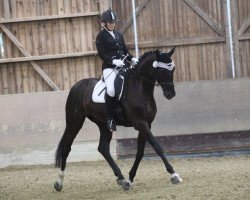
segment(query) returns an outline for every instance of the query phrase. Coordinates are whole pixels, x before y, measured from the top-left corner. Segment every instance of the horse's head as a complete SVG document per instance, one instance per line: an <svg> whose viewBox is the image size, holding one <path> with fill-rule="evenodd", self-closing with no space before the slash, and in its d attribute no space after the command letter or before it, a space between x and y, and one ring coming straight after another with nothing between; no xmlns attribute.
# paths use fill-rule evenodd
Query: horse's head
<svg viewBox="0 0 250 200"><path fill-rule="evenodd" d="M173 77L174 75L175 67L174 63L171 58L172 54L173 55L175 48L175 46L171 51L167 53L161 52L158 50L155 52L157 60L153 62L153 66L155 69L155 74L154 72L155 78L155 79L161 87L163 91L164 96L169 100L173 98L176 94L174 87Z"/></svg>

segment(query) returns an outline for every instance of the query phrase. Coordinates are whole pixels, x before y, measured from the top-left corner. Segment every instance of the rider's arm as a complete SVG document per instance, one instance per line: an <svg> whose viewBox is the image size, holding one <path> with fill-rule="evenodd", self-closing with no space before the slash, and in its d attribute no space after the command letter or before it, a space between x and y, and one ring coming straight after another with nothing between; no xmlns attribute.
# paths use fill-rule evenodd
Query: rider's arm
<svg viewBox="0 0 250 200"><path fill-rule="evenodd" d="M112 62L113 58L109 56L106 52L105 42L105 38L103 38L102 34L98 34L96 40L96 45L98 53L101 59L106 63L112 65Z"/></svg>

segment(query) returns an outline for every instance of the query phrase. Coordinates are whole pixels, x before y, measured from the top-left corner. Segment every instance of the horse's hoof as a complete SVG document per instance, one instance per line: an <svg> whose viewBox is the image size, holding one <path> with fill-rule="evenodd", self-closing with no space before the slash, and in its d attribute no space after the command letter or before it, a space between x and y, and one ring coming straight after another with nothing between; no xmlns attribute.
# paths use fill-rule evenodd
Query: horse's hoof
<svg viewBox="0 0 250 200"><path fill-rule="evenodd" d="M131 181L130 180L126 181L125 179L120 180L122 179L117 179L118 186L119 185L121 185L123 189L127 191L131 190L133 185Z"/></svg>
<svg viewBox="0 0 250 200"><path fill-rule="evenodd" d="M57 181L55 181L54 186L55 190L59 192L62 190L63 186L62 184L61 184Z"/></svg>
<svg viewBox="0 0 250 200"><path fill-rule="evenodd" d="M132 189L133 184L129 179L127 182L126 180L123 186L122 186L124 190L128 191Z"/></svg>
<svg viewBox="0 0 250 200"><path fill-rule="evenodd" d="M171 180L172 184L177 184L181 182L182 182L182 180L177 173L175 173L171 175Z"/></svg>

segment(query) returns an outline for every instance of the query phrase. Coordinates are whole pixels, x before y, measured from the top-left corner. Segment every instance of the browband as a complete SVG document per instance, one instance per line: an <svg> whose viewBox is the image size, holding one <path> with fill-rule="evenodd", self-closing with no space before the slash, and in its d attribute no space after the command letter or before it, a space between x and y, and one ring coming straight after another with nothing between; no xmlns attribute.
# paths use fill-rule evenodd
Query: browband
<svg viewBox="0 0 250 200"><path fill-rule="evenodd" d="M174 66L174 62L169 63L165 63L154 61L153 63L153 67L156 68L158 67L168 69L170 71L172 71L175 65Z"/></svg>

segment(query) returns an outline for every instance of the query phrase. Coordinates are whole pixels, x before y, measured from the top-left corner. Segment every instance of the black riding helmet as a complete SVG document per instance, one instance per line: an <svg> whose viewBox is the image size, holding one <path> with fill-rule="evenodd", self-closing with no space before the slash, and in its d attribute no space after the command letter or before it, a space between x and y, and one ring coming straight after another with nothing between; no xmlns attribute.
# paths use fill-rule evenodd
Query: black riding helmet
<svg viewBox="0 0 250 200"><path fill-rule="evenodd" d="M101 22L115 22L117 21L117 17L115 11L114 11L110 9L108 10L103 12L101 16Z"/></svg>

